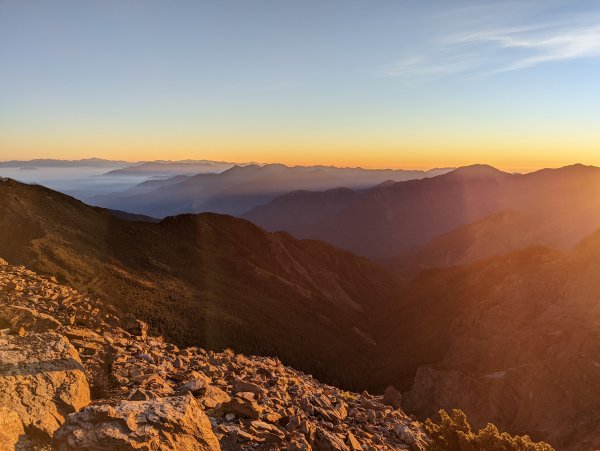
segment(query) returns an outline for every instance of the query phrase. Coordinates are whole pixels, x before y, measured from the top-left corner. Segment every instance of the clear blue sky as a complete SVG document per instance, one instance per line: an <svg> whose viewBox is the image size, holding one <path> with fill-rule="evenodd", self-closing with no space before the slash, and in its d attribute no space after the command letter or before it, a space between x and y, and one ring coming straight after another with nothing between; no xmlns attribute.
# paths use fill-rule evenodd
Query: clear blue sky
<svg viewBox="0 0 600 451"><path fill-rule="evenodd" d="M600 164L600 1L426 1L282 0L168 1L146 0L0 0L0 159L44 157L203 158L310 163L361 164L365 166L431 166L482 161L505 167L546 166L578 161Z"/></svg>

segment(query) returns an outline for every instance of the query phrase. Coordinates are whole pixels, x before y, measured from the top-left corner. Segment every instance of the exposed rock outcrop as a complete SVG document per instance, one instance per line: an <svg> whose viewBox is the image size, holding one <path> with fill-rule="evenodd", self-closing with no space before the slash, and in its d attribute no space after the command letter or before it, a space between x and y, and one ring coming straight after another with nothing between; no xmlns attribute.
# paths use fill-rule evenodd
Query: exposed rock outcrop
<svg viewBox="0 0 600 451"><path fill-rule="evenodd" d="M45 332L57 329L61 324L51 316L25 307L11 305L9 306L0 306L0 319L5 325L9 326L12 333L19 333Z"/></svg>
<svg viewBox="0 0 600 451"><path fill-rule="evenodd" d="M401 394L396 388L392 386L388 386L384 391L383 400L384 403L394 408L401 408Z"/></svg>
<svg viewBox="0 0 600 451"><path fill-rule="evenodd" d="M6 418L13 418L16 412L23 426L29 433L49 439L64 420L65 416L89 404L90 400L90 392L84 369L76 351L64 336L54 333L45 333L24 336L14 335L0 335L0 407L5 408Z"/></svg>
<svg viewBox="0 0 600 451"><path fill-rule="evenodd" d="M106 404L87 407L80 412L69 416L68 420L55 435L56 446L61 450L143 449L150 451L167 449L193 451L212 451L221 449L219 443L212 430L210 422L192 395L176 397L170 397L147 401L122 401L113 406Z"/></svg>

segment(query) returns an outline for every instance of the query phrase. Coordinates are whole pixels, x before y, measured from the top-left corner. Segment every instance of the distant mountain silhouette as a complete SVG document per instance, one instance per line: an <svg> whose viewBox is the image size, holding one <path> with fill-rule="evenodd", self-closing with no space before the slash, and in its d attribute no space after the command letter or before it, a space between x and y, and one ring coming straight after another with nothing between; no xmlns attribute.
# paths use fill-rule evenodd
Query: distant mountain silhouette
<svg viewBox="0 0 600 451"><path fill-rule="evenodd" d="M53 168L68 168L85 167L108 168L113 168L117 166L125 166L131 164L124 161L107 160L98 158L89 158L87 159L71 160L49 159L18 160L4 161L0 161L0 168L30 168L34 167Z"/></svg>
<svg viewBox="0 0 600 451"><path fill-rule="evenodd" d="M195 175L201 173L219 173L232 167L237 163L232 163L207 160L192 160L170 161L160 161L143 162L107 172L105 175L110 176L139 176L143 175L148 176L165 176L188 175Z"/></svg>
<svg viewBox="0 0 600 451"><path fill-rule="evenodd" d="M342 168L323 166L298 166L290 167L280 164L267 165L237 165L218 174L200 174L185 178L150 181L122 193L117 193L92 199L92 203L103 207L158 217L162 217L184 213L211 212L241 215L256 206L264 204L278 196L296 190L321 190L340 187L347 187L353 189L363 189L391 179L396 181L423 178L435 175L448 170L436 169L428 171L382 170L370 170L359 168Z"/></svg>
<svg viewBox="0 0 600 451"><path fill-rule="evenodd" d="M298 237L320 239L365 256L380 258L392 258L404 255L440 236L506 210L511 210L524 219L539 224L540 230L533 235L541 240L529 244L547 244L559 248L566 248L573 245L600 225L600 168L578 165L555 169L547 169L528 174L507 174L484 164L460 168L438 177L387 184L336 200L330 195L319 193L305 193L301 195L288 195L248 212L244 217L269 230L286 230ZM303 216L301 220L289 221L290 216L297 218ZM322 202L325 195L329 200L326 205Z"/></svg>

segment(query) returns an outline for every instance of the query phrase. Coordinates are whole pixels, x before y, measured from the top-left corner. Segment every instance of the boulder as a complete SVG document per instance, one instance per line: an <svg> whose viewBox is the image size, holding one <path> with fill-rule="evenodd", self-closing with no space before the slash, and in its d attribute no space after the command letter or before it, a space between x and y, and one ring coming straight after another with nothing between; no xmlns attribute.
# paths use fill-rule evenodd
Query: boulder
<svg viewBox="0 0 600 451"><path fill-rule="evenodd" d="M194 379L179 387L177 391L182 394L188 392L196 396L200 396L206 392L206 382L201 379Z"/></svg>
<svg viewBox="0 0 600 451"><path fill-rule="evenodd" d="M153 393L149 391L147 391L143 389L137 389L129 396L129 400L136 401L141 401L153 399Z"/></svg>
<svg viewBox="0 0 600 451"><path fill-rule="evenodd" d="M325 395L321 395L313 397L311 405L306 407L316 414L336 424L342 421L346 418L348 413L346 404L340 400L334 405L331 402Z"/></svg>
<svg viewBox="0 0 600 451"><path fill-rule="evenodd" d="M55 434L55 442L58 450L108 450L142 449L149 451L170 449L175 450L200 451L221 450L220 445L212 430L209 420L193 396L187 395L144 401L122 401L113 406L107 404L90 406L77 413L70 415L65 423Z"/></svg>
<svg viewBox="0 0 600 451"><path fill-rule="evenodd" d="M135 318L127 318L125 325L125 329L132 335L141 337L143 339L147 337L148 327L147 323L144 322Z"/></svg>
<svg viewBox="0 0 600 451"><path fill-rule="evenodd" d="M78 327L70 327L63 333L71 340L78 340L84 342L91 342L100 344L104 344L105 340L102 336L89 329Z"/></svg>
<svg viewBox="0 0 600 451"><path fill-rule="evenodd" d="M254 435L255 435L268 441L274 441L281 442L285 437L285 433L276 426L259 420L255 420L250 423L252 427Z"/></svg>
<svg viewBox="0 0 600 451"><path fill-rule="evenodd" d="M360 443L356 438L351 431L348 431L348 434L346 442L351 451L363 451L363 449Z"/></svg>
<svg viewBox="0 0 600 451"><path fill-rule="evenodd" d="M212 385L208 385L204 394L202 401L207 409L217 408L223 404L231 401L231 397L225 392L219 388Z"/></svg>
<svg viewBox="0 0 600 451"><path fill-rule="evenodd" d="M220 411L221 410L223 414L232 413L239 417L254 419L258 419L263 410L263 408L254 401L246 397L239 396L239 395L233 398L229 402L222 404Z"/></svg>
<svg viewBox="0 0 600 451"><path fill-rule="evenodd" d="M66 415L76 411L90 403L90 390L84 370L77 352L65 337L54 333L45 333L22 336L0 336L0 406L17 414L25 429L39 436L44 436L49 439L62 423Z"/></svg>
<svg viewBox="0 0 600 451"><path fill-rule="evenodd" d="M397 409L401 407L401 394L395 387L390 385L385 389L383 397L383 403Z"/></svg>
<svg viewBox="0 0 600 451"><path fill-rule="evenodd" d="M262 393L264 391L261 387L256 384L239 379L235 379L233 382L233 393L244 392L249 392L253 393L257 395Z"/></svg>
<svg viewBox="0 0 600 451"><path fill-rule="evenodd" d="M402 424L395 425L394 431L398 438L407 444L413 444L417 442L417 438L414 432L407 426Z"/></svg>
<svg viewBox="0 0 600 451"><path fill-rule="evenodd" d="M350 451L350 449L338 435L320 427L317 427L316 431L315 444L315 449L318 451Z"/></svg>
<svg viewBox="0 0 600 451"><path fill-rule="evenodd" d="M28 333L37 332L46 332L54 330L60 327L60 323L55 319L48 315L26 307L10 305L12 306L0 306L0 319L9 326L12 334L18 334L21 329Z"/></svg>

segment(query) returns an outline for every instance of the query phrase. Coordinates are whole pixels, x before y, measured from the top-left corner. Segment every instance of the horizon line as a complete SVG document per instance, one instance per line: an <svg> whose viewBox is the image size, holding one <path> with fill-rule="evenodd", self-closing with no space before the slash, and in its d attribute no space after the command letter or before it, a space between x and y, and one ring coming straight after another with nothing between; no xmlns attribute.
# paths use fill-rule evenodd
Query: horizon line
<svg viewBox="0 0 600 451"><path fill-rule="evenodd" d="M121 160L93 156L74 159L69 159L49 157L44 157L19 160L20 159L0 160L0 164L15 163L29 163L46 161L72 163L83 162L92 160L127 164L132 166L153 163L180 163L189 164L205 162L224 164L229 164L237 166L247 166L254 165L258 166L281 165L289 168L302 167L325 167L341 169L356 169L388 171L414 171L427 172L437 170L449 169L453 170L466 167L479 166L489 166L507 173L515 172L519 173L534 172L545 169L557 169L572 166L583 166L600 168L600 164L589 164L578 162L553 164L549 165L530 163L498 164L481 162L477 163L440 164L431 166L419 165L393 166L381 166L340 164L306 163L286 163L279 161L260 162L254 161L234 161L216 160L205 158L163 159L139 160ZM512 168L512 170L500 169L502 168ZM518 167L522 170L514 170Z"/></svg>

